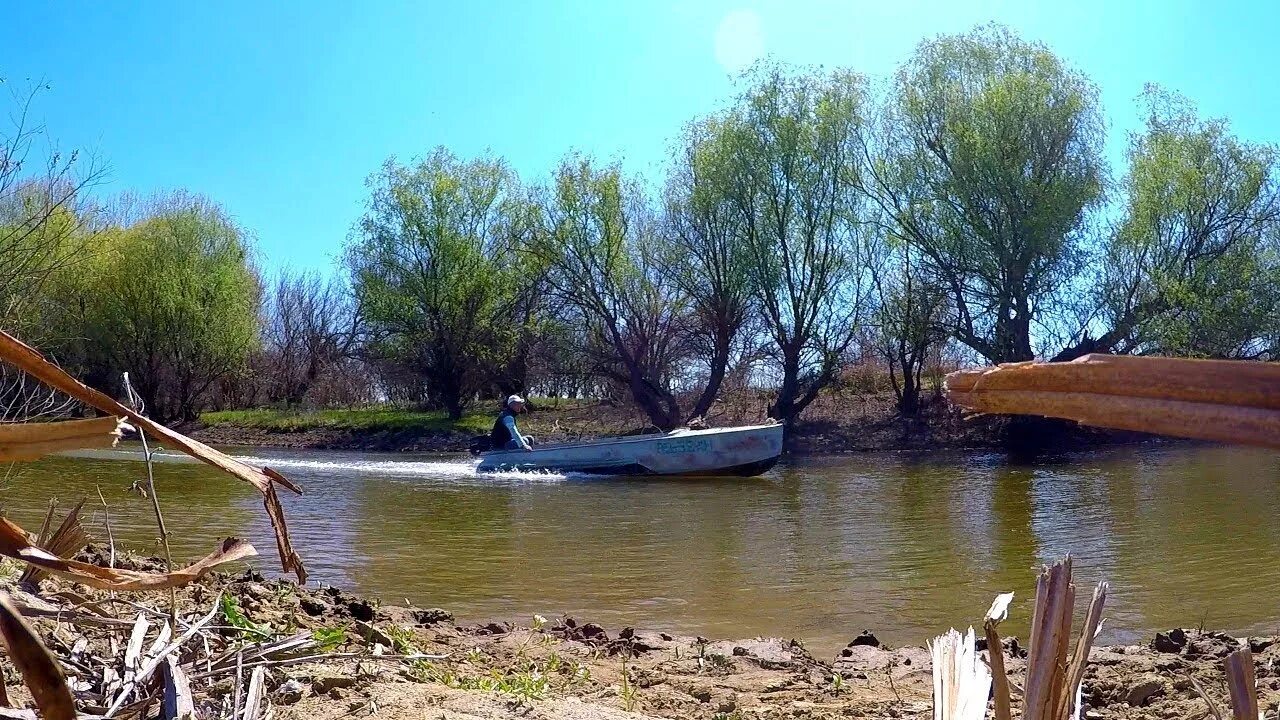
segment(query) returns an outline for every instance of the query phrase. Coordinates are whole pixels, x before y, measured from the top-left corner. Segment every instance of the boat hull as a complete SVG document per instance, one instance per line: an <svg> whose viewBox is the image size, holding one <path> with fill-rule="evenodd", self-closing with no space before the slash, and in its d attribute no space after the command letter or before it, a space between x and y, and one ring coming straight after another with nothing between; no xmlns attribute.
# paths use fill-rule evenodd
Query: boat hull
<svg viewBox="0 0 1280 720"><path fill-rule="evenodd" d="M701 430L678 430L671 433L608 439L588 442L536 447L531 451L494 451L482 454L479 472L520 471L564 472L613 475L751 476L765 472L776 463L782 451L782 425L764 425L747 427Z"/></svg>

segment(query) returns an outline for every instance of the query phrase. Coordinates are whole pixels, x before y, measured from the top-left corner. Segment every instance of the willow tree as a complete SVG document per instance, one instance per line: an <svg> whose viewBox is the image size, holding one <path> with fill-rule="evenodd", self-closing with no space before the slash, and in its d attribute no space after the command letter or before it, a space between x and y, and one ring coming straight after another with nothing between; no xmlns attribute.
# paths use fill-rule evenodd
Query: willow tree
<svg viewBox="0 0 1280 720"><path fill-rule="evenodd" d="M860 168L855 139L862 120L865 92L863 79L850 73L793 73L765 64L746 76L750 86L714 127L715 139L729 175L721 187L735 211L736 231L742 243L747 274L756 295L770 344L778 381L778 393L768 412L789 425L835 378L864 317L869 286L867 268L860 262L863 216L862 196L853 191Z"/></svg>
<svg viewBox="0 0 1280 720"><path fill-rule="evenodd" d="M920 250L930 270L947 288L953 312L952 331L957 339L991 362L1028 360L1035 355L1034 336L1048 328L1084 262L1088 211L1099 204L1103 191L1102 128L1095 86L1040 45L1024 41L1003 27L986 26L964 35L942 36L922 43L897 75L883 142L869 150L873 172L864 173L863 187L895 225L895 230Z"/></svg>
<svg viewBox="0 0 1280 720"><path fill-rule="evenodd" d="M72 272L62 274L53 293L62 312L57 321L67 336L52 345L56 355L88 381L109 392L120 392L120 374L128 371L151 416L161 421L192 420L207 401L215 383L241 372L259 340L257 311L261 288L250 260L251 247L246 234L220 207L200 197L177 193L149 202L131 217L104 229L97 236L96 253Z"/></svg>
<svg viewBox="0 0 1280 720"><path fill-rule="evenodd" d="M587 157L571 156L562 162L541 200L542 224L532 248L536 261L547 268L547 283L567 317L589 342L584 350L591 356L594 372L623 385L656 428L672 429L682 421L681 406L673 385L681 353L679 332L686 301L679 288L657 269L660 239L658 218L640 184L625 177L617 165L600 167Z"/></svg>
<svg viewBox="0 0 1280 720"><path fill-rule="evenodd" d="M1150 86L1142 99L1146 112L1146 128L1132 137L1125 181L1125 213L1107 247L1102 297L1104 332L1081 343L1080 350L1111 350L1222 357L1277 357L1276 330L1280 322L1280 158L1274 146L1243 141L1233 135L1226 121L1201 119L1187 100Z"/></svg>
<svg viewBox="0 0 1280 720"><path fill-rule="evenodd" d="M723 119L712 117L690 124L672 164L666 189L663 270L689 299L690 310L686 331L694 349L693 356L705 366L705 383L689 415L692 419L705 416L718 396L735 353L749 356L755 340L743 333L756 311L750 275L750 255L742 238L744 222L732 199L733 158L724 139Z"/></svg>
<svg viewBox="0 0 1280 720"><path fill-rule="evenodd" d="M529 227L528 205L514 175L501 160L485 157L464 162L442 148L408 166L390 160L369 181L372 197L345 254L356 296L364 314L372 354L412 372L421 380L424 399L458 419L479 391L490 383L494 370L515 354L537 296L538 279L525 271L519 250Z"/></svg>

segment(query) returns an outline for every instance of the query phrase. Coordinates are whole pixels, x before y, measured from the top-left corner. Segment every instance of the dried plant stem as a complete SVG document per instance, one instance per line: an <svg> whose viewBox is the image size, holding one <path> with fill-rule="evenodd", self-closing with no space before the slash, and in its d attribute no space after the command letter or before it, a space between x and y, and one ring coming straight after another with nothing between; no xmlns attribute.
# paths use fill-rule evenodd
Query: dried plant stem
<svg viewBox="0 0 1280 720"><path fill-rule="evenodd" d="M154 483L154 471L153 454L149 446L145 430L139 425L137 431L142 444L147 478L147 494L151 500L166 561L166 572L173 572L173 560L169 542L169 538ZM126 371L123 375L123 381L130 405L137 413L143 413L145 409L141 400L134 390L129 379L129 375ZM170 587L170 618L176 626L177 620L177 603L176 590Z"/></svg>

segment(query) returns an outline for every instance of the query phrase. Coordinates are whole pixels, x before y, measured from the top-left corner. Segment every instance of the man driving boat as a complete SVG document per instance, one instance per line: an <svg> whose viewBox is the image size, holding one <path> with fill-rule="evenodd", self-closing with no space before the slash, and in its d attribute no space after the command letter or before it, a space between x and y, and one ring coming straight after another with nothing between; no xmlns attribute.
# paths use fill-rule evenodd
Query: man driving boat
<svg viewBox="0 0 1280 720"><path fill-rule="evenodd" d="M528 436L521 436L516 424L515 416L525 410L526 403L523 397L513 394L507 398L502 411L496 420L490 435L492 448L503 450L517 450L532 451L532 438Z"/></svg>

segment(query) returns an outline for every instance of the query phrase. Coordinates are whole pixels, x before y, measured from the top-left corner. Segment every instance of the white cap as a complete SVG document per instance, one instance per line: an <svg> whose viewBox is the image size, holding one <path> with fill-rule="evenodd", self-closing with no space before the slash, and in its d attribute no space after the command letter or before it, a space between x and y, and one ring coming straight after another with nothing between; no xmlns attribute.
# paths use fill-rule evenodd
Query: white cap
<svg viewBox="0 0 1280 720"><path fill-rule="evenodd" d="M506 405L509 406L517 403L524 404L526 400L520 396L516 394L511 394L506 400Z"/></svg>

